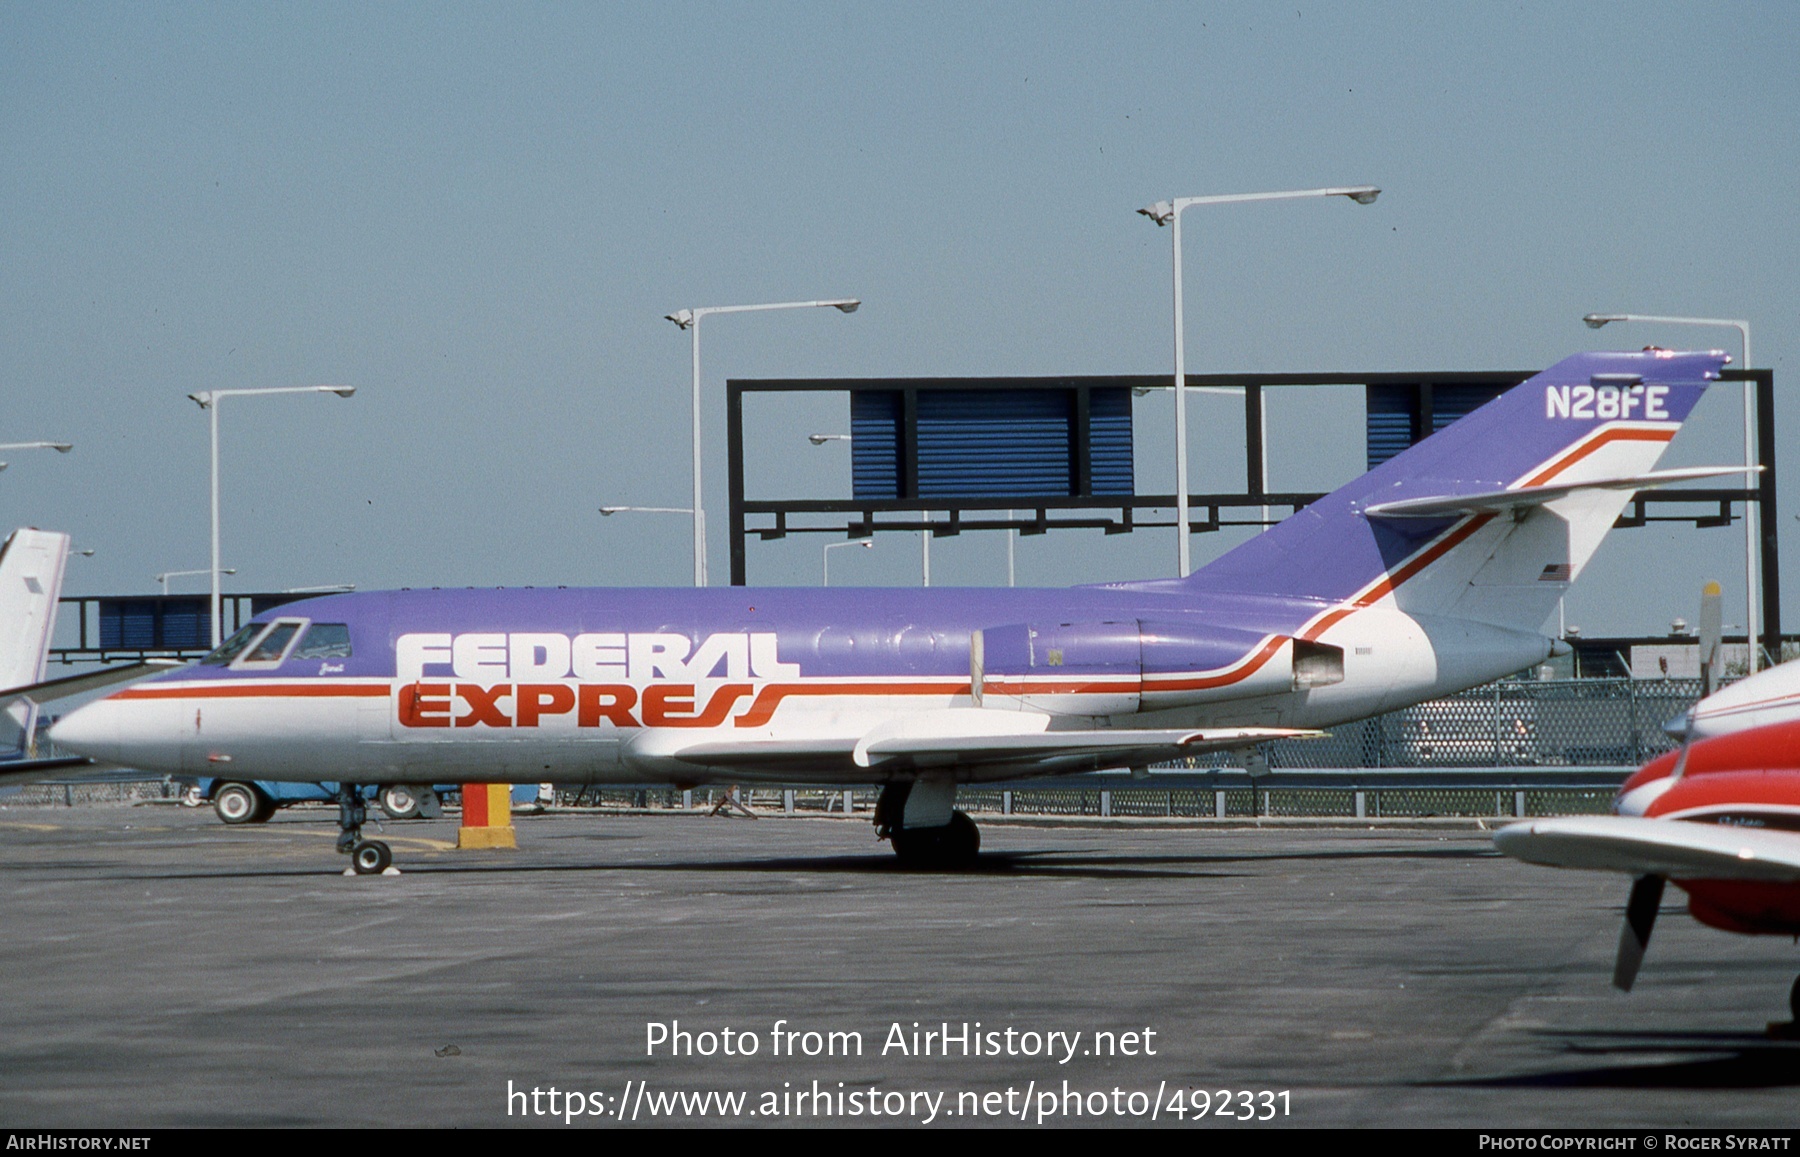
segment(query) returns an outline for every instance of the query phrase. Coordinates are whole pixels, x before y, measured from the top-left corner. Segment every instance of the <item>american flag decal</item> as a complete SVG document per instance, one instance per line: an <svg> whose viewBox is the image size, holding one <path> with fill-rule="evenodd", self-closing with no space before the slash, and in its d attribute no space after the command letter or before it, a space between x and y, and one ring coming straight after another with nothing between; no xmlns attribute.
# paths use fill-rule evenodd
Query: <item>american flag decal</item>
<svg viewBox="0 0 1800 1157"><path fill-rule="evenodd" d="M1540 575L1538 581L1561 582L1570 582L1572 577L1572 569L1571 564L1565 563L1547 565Z"/></svg>

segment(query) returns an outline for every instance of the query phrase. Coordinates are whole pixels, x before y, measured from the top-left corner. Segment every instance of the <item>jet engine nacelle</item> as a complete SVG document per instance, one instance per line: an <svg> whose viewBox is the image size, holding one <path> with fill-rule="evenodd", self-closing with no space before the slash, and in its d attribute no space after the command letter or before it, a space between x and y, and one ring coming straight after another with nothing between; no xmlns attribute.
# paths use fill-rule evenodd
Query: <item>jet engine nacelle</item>
<svg viewBox="0 0 1800 1157"><path fill-rule="evenodd" d="M1073 623L1015 624L977 632L971 647L971 678L982 704L1069 714L1098 715L1121 714L1287 692L1343 681L1343 649L1284 636L1202 624L1132 619Z"/></svg>

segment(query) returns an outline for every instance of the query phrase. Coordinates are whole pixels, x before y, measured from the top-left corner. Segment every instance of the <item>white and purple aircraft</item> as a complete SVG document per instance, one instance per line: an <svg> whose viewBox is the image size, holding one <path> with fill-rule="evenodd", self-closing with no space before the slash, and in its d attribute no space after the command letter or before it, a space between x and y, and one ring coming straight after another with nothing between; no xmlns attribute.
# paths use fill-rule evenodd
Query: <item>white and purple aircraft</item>
<svg viewBox="0 0 1800 1157"><path fill-rule="evenodd" d="M1186 578L1055 589L591 589L405 590L324 597L264 613L199 664L124 689L65 717L51 732L56 743L97 759L172 773L342 783L339 845L361 873L386 869L390 850L361 836L356 784L461 782L881 784L875 823L904 861L944 866L973 861L980 833L954 805L957 785L1148 764L1299 735L1482 684L1541 662L1563 646L1540 630L1636 489L1729 472L1726 468L1650 471L1727 357L1653 350L1573 355Z"/></svg>

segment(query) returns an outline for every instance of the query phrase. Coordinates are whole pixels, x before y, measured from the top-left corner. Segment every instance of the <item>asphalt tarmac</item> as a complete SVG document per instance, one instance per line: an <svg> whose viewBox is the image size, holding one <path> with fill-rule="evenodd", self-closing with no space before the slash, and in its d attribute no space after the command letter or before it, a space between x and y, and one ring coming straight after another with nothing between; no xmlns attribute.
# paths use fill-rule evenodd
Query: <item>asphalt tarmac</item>
<svg viewBox="0 0 1800 1157"><path fill-rule="evenodd" d="M452 820L388 825L401 876L343 878L328 812L288 812L263 827L225 828L210 813L167 806L0 809L0 1126L366 1125L639 1128L667 1121L900 1126L1126 1124L1244 1127L1218 1111L1274 1116L1259 1126L1791 1126L1800 1045L1768 1040L1800 961L1789 941L1718 934L1691 921L1671 888L1637 990L1626 997L1607 984L1627 887L1624 879L1535 868L1499 857L1477 828L1227 827L1102 821L1065 826L984 824L983 865L970 875L906 873L858 820L559 814L518 818L518 851L455 852ZM670 1093L739 1091L746 1102L668 1103ZM695 1055L669 1055L685 1031Z"/></svg>

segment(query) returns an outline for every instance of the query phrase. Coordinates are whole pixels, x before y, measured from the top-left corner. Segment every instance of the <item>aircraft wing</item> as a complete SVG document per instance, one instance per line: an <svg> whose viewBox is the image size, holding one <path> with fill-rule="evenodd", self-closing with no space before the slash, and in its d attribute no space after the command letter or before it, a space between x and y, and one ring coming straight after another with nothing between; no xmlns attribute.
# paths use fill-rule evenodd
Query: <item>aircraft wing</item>
<svg viewBox="0 0 1800 1157"><path fill-rule="evenodd" d="M639 756L664 757L686 764L757 771L779 768L843 774L863 779L871 768L886 773L957 767L1021 775L1058 774L1125 766L1139 766L1219 750L1247 747L1270 740L1316 736L1319 731L1252 727L1203 729L1047 731L1045 716L1012 712L958 709L876 728L860 737L820 739L703 740L654 752L640 751Z"/></svg>
<svg viewBox="0 0 1800 1157"><path fill-rule="evenodd" d="M139 662L126 664L6 689L0 692L0 698L23 696L40 703L65 698L183 665L181 661L170 659L148 659Z"/></svg>
<svg viewBox="0 0 1800 1157"><path fill-rule="evenodd" d="M1673 483L1748 471L1745 466L1670 469L1641 475L1560 484L1522 487L1515 489L1460 495L1424 497L1372 504L1362 510L1366 516L1380 518L1436 518L1516 509L1545 504L1584 490L1635 490L1653 488Z"/></svg>
<svg viewBox="0 0 1800 1157"><path fill-rule="evenodd" d="M1512 824L1495 833L1494 840L1502 852L1524 861L1550 866L1616 871L1638 876L1659 876L1677 879L1718 879L1786 882L1800 882L1800 833L1715 824L1626 816L1592 816L1545 819Z"/></svg>
<svg viewBox="0 0 1800 1157"><path fill-rule="evenodd" d="M80 755L40 759L30 759L0 762L0 786L11 787L31 784L55 777L64 772L97 768L96 761Z"/></svg>
<svg viewBox="0 0 1800 1157"><path fill-rule="evenodd" d="M867 766L901 766L920 767L952 763L964 765L1096 759L1106 766L1140 765L1220 750L1245 747L1272 740L1321 735L1318 731L1266 728L1230 728L1194 730L1135 730L1115 729L1045 732L1028 735L965 737L895 736L858 744L858 763L867 758Z"/></svg>

